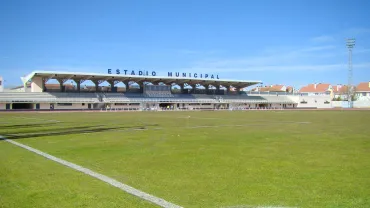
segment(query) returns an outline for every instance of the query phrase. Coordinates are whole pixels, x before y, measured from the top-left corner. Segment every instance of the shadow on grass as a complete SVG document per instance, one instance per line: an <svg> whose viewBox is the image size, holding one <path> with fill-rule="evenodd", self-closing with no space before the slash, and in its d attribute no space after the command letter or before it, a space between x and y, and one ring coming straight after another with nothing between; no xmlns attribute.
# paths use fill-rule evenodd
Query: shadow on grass
<svg viewBox="0 0 370 208"><path fill-rule="evenodd" d="M114 130L119 130L140 129L146 129L147 127L154 126L159 126L156 124L154 125L130 126L115 126L111 127L107 126L89 126L75 127L71 127L60 129L55 129L52 131L49 130L44 132L23 132L18 135L14 134L7 134L3 135L5 138L10 139L15 139L34 138L48 136L60 136L76 134L93 133L97 133L109 131Z"/></svg>
<svg viewBox="0 0 370 208"><path fill-rule="evenodd" d="M15 133L2 133L4 135L9 134L7 135L20 134L29 134L42 133L53 132L62 131L68 129L72 129L76 130L81 129L96 128L102 126L100 125L94 125L76 126L62 126L58 125L60 126L53 126L49 128L45 129L27 129L19 128L19 132ZM47 126L42 126L45 127L49 127ZM1 133L1 130L0 132Z"/></svg>
<svg viewBox="0 0 370 208"><path fill-rule="evenodd" d="M28 124L22 124L6 125L0 125L1 130L2 129L6 128L6 129L23 128L40 127L46 127L52 125L59 124L57 123L33 123L35 124L30 123Z"/></svg>

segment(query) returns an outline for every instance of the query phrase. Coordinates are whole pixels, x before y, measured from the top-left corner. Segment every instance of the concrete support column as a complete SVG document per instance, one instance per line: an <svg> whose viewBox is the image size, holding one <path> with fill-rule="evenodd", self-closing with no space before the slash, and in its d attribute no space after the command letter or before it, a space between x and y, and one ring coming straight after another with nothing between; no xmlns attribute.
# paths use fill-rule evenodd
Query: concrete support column
<svg viewBox="0 0 370 208"><path fill-rule="evenodd" d="M144 84L141 80L141 82L136 82L136 83L139 87L139 93L143 93L144 92L143 87L144 89Z"/></svg>
<svg viewBox="0 0 370 208"><path fill-rule="evenodd" d="M210 86L208 85L203 86L205 87L206 94L210 93L209 92L209 90Z"/></svg>
<svg viewBox="0 0 370 208"><path fill-rule="evenodd" d="M64 80L62 79L57 79L58 83L59 81L60 87L60 92L64 92L63 86L64 82Z"/></svg>
<svg viewBox="0 0 370 208"><path fill-rule="evenodd" d="M41 77L34 77L33 79L32 77L31 88L31 92L42 92L43 81Z"/></svg>
<svg viewBox="0 0 370 208"><path fill-rule="evenodd" d="M81 88L81 82L82 84L85 80L74 79L75 84L76 82L77 88L77 92L80 92Z"/></svg>
<svg viewBox="0 0 370 208"><path fill-rule="evenodd" d="M115 85L115 81L107 81L110 85L111 90L109 91L113 92L113 89Z"/></svg>
<svg viewBox="0 0 370 208"><path fill-rule="evenodd" d="M220 94L220 85L219 85L214 86L216 87L216 94Z"/></svg>
<svg viewBox="0 0 370 208"><path fill-rule="evenodd" d="M80 92L81 86L80 88L81 84L79 80L76 82L77 86L77 92Z"/></svg>
<svg viewBox="0 0 370 208"><path fill-rule="evenodd" d="M181 94L185 92L184 91L185 84L180 84L180 92Z"/></svg>
<svg viewBox="0 0 370 208"><path fill-rule="evenodd" d="M136 83L139 85L140 89L140 93L143 93L144 91L144 82L138 82L140 83Z"/></svg>
<svg viewBox="0 0 370 208"><path fill-rule="evenodd" d="M98 92L99 90L99 81L95 80L91 80L95 85L95 91Z"/></svg>
<svg viewBox="0 0 370 208"><path fill-rule="evenodd" d="M126 93L129 89L129 82L128 81L124 81L123 84L125 85Z"/></svg>
<svg viewBox="0 0 370 208"><path fill-rule="evenodd" d="M192 86L191 84L192 90L192 92L195 93L196 89L196 85L194 83Z"/></svg>
<svg viewBox="0 0 370 208"><path fill-rule="evenodd" d="M42 91L45 92L46 90L46 81L47 83L48 79L43 79L42 86ZM26 89L26 88L25 87L25 89Z"/></svg>

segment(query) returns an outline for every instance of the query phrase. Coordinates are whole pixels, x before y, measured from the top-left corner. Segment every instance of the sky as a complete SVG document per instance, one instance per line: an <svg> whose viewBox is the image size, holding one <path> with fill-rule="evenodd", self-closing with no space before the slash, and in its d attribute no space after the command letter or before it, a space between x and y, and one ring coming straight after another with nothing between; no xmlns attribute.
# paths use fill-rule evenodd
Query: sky
<svg viewBox="0 0 370 208"><path fill-rule="evenodd" d="M262 80L264 85L277 84L291 85L298 88L309 83L347 84L348 50L346 46L346 38L356 38L356 45L353 51L353 83L370 81L370 1L366 0L205 0L134 0L130 1L120 0L65 0L61 1L31 0L1 0L0 5L0 76L3 76L5 86L21 85L20 77L37 70L107 73L107 69L154 70L159 75L167 76L167 72L181 72L217 74L222 79L251 80Z"/></svg>

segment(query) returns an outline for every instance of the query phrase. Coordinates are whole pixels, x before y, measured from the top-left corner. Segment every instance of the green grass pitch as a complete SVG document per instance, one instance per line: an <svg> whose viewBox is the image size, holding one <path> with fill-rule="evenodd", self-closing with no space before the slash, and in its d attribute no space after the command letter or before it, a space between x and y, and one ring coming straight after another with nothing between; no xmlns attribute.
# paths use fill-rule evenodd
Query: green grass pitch
<svg viewBox="0 0 370 208"><path fill-rule="evenodd" d="M370 207L370 111L219 111L215 112L150 112L38 113L0 113L0 135L113 178L148 193L184 207L221 208L271 206L302 207L312 208L323 207L334 208L361 207L366 208ZM62 208L79 207L157 207L152 204L135 197L105 183L4 141L0 141L0 208L48 207Z"/></svg>

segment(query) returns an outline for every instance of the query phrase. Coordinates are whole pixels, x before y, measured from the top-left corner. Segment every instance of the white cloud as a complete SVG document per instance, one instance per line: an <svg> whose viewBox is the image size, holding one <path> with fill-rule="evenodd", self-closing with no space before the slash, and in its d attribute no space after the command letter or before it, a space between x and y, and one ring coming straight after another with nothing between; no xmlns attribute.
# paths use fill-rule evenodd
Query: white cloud
<svg viewBox="0 0 370 208"><path fill-rule="evenodd" d="M254 66L258 65L259 66L270 65L293 64L297 62L301 62L302 60L307 58L321 55L317 52L326 52L331 50L335 48L335 46L329 45L327 46L320 46L303 48L286 51L287 50L275 51L274 53L262 54L258 56L243 57L239 58L227 59L207 60L199 61L194 63L194 67L199 68L221 68L219 67L225 68L229 67L234 68L249 66L253 65ZM266 50L271 52L272 50Z"/></svg>
<svg viewBox="0 0 370 208"><path fill-rule="evenodd" d="M340 70L347 70L347 63L342 64L334 64L300 65L249 65L237 67L194 67L190 68L180 69L180 71L189 71L194 72L211 73L215 73L238 72L245 72L276 71L317 71ZM370 69L370 62L366 63L354 64L353 67L355 69Z"/></svg>
<svg viewBox="0 0 370 208"><path fill-rule="evenodd" d="M269 52L268 54L262 54L258 56L253 56L228 59L204 60L193 63L193 66L183 70L191 71L214 72L225 72L260 71L270 71L293 70L297 70L330 69L339 66L327 65L315 65L312 60L326 59L332 56L336 47L332 45L326 45L320 46L309 47L291 50L283 50L279 51L269 50L264 50Z"/></svg>
<svg viewBox="0 0 370 208"><path fill-rule="evenodd" d="M180 71L199 72L206 73L217 73L240 72L263 71L317 71L340 70L346 70L347 66L346 59L341 58L345 56L341 50L335 50L338 48L333 45L323 45L321 46L313 46L288 50L281 49L277 50L272 49L266 50L261 55L255 56L251 56L227 59L202 60L194 63L190 67L186 68L178 69ZM370 62L363 62L365 63L354 64L354 68L359 69L370 69ZM367 52L366 48L361 52Z"/></svg>
<svg viewBox="0 0 370 208"><path fill-rule="evenodd" d="M323 36L314 37L312 40L313 42L318 43L331 42L335 40L334 37L327 35L321 35Z"/></svg>

